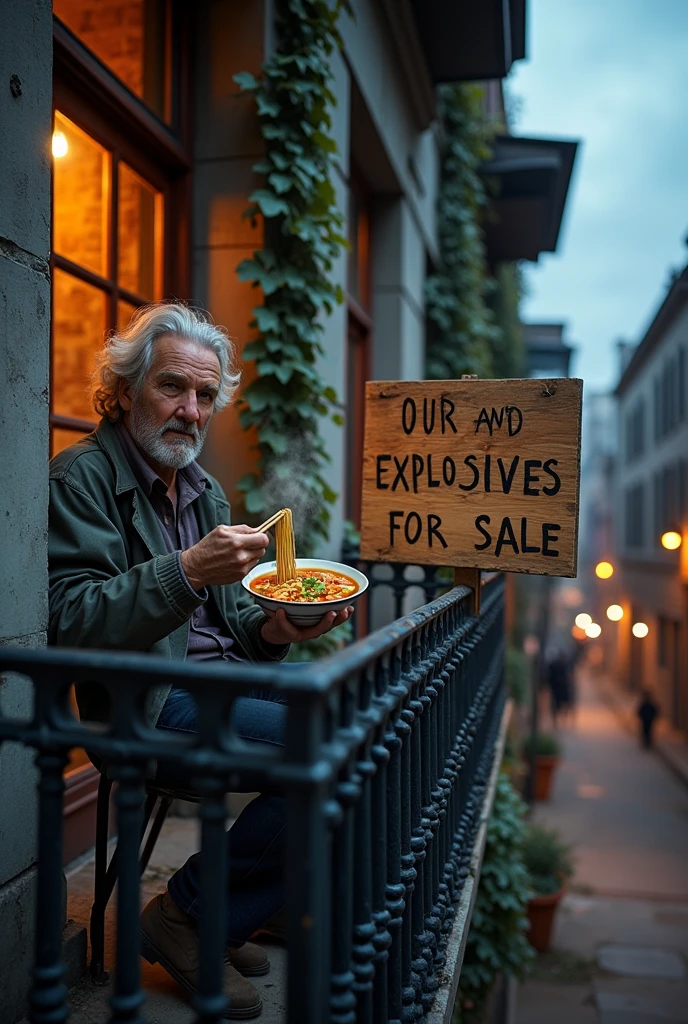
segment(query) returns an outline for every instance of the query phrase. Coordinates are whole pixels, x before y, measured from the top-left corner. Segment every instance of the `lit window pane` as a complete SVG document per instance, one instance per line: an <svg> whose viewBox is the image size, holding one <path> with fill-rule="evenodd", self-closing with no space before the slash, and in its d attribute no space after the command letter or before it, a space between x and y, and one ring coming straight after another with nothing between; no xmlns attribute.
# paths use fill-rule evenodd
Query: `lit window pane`
<svg viewBox="0 0 688 1024"><path fill-rule="evenodd" d="M118 286L146 299L153 300L160 297L160 233L161 194L140 177L121 161L119 167L118 242Z"/></svg>
<svg viewBox="0 0 688 1024"><path fill-rule="evenodd" d="M85 433L61 428L53 427L51 433L51 448L50 453L52 457L67 447L73 444L86 434Z"/></svg>
<svg viewBox="0 0 688 1024"><path fill-rule="evenodd" d="M110 158L108 152L84 132L60 113L56 111L53 141L53 180L54 184L53 213L53 251L102 276L107 276L107 215L108 185Z"/></svg>
<svg viewBox="0 0 688 1024"><path fill-rule="evenodd" d="M163 0L71 0L53 0L53 12L131 91L145 102L160 118L169 120L165 91L165 61L167 30L167 3Z"/></svg>
<svg viewBox="0 0 688 1024"><path fill-rule="evenodd" d="M117 329L121 331L128 326L132 316L138 307L124 300L120 299L117 304Z"/></svg>
<svg viewBox="0 0 688 1024"><path fill-rule="evenodd" d="M95 367L95 356L102 348L107 327L107 297L106 293L56 268L53 280L53 353L52 374L53 412L58 415L95 421L96 417L89 396L90 378Z"/></svg>

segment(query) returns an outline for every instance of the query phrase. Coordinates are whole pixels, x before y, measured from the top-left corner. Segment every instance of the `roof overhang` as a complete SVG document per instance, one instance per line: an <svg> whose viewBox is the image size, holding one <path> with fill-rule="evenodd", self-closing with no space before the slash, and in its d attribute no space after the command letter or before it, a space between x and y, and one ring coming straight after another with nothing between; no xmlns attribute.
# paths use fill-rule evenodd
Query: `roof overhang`
<svg viewBox="0 0 688 1024"><path fill-rule="evenodd" d="M433 82L438 83L505 78L514 60L526 57L526 0L425 0L412 0L418 31Z"/></svg>
<svg viewBox="0 0 688 1024"><path fill-rule="evenodd" d="M541 252L554 252L557 244L578 143L574 141L523 138L502 135L493 142L493 157L482 166L481 173L486 180L492 197L485 229L488 256L491 262L522 260L536 261Z"/></svg>
<svg viewBox="0 0 688 1024"><path fill-rule="evenodd" d="M563 340L564 323L523 323L523 336L525 344L527 373L529 377L536 376L570 376L570 363L574 348Z"/></svg>

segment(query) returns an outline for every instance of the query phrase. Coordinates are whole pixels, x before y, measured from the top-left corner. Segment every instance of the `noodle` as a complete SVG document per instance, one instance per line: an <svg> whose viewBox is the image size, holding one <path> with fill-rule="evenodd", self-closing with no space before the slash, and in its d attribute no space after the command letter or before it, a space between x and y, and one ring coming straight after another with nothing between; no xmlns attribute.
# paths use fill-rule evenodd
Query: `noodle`
<svg viewBox="0 0 688 1024"><path fill-rule="evenodd" d="M283 584L296 578L297 574L295 556L295 541L293 527L293 521L291 509L285 508L275 525L276 555L276 564L278 583Z"/></svg>

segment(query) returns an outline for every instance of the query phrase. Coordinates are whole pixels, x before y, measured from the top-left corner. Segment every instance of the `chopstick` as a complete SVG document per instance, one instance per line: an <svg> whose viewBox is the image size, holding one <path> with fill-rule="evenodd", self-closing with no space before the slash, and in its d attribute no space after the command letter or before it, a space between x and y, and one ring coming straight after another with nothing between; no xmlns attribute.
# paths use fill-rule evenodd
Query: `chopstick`
<svg viewBox="0 0 688 1024"><path fill-rule="evenodd" d="M262 532L272 527L278 520L282 518L285 512L285 509L282 509L270 517L263 523L257 528L257 532Z"/></svg>

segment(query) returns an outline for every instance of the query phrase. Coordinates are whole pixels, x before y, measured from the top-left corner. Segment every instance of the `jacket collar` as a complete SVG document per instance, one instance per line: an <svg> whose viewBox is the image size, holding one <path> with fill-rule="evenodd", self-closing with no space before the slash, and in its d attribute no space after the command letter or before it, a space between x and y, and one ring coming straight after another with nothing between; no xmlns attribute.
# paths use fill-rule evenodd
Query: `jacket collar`
<svg viewBox="0 0 688 1024"><path fill-rule="evenodd" d="M116 483L115 490L118 495L126 491L138 488L138 482L133 470L125 456L117 436L115 425L103 417L94 432L94 438L98 444L105 452L114 468Z"/></svg>

